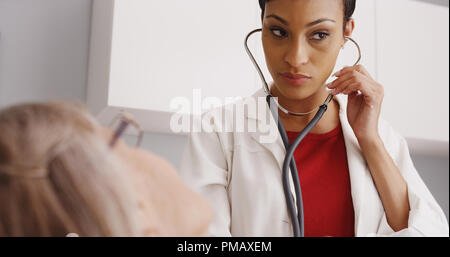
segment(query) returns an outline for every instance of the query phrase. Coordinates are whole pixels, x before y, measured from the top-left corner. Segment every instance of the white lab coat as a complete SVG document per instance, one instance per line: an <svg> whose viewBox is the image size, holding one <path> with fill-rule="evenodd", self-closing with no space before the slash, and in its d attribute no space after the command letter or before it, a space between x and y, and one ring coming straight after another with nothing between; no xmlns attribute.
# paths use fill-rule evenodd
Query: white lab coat
<svg viewBox="0 0 450 257"><path fill-rule="evenodd" d="M285 200L281 178L282 166L286 151L280 136L274 143L259 143L258 133L218 132L206 133L191 133L179 172L186 184L205 198L214 209L214 217L208 233L212 236L276 236L293 236L293 231ZM352 129L347 121L346 110L347 98L343 96L336 96L340 106L339 114L345 141L351 184L351 191L355 215L355 236L449 236L449 227L444 213L420 177L411 160L406 140L394 131L386 122L380 119L379 126L379 133L387 149L407 183L410 208L408 228L395 233L388 224L382 204L368 168ZM245 117L249 123L260 122L258 117L250 114ZM221 109L210 111L209 115L220 117ZM264 92L260 90L250 97L264 96ZM271 129L278 133L277 127L272 123ZM293 183L291 177L291 189L294 196ZM225 119L233 116L225 115ZM235 104L242 104L242 101Z"/></svg>

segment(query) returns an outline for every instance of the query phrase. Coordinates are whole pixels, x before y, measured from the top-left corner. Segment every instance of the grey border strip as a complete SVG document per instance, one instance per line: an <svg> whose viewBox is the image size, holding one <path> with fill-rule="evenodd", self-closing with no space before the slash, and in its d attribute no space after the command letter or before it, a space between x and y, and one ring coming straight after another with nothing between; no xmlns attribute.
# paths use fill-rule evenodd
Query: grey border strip
<svg viewBox="0 0 450 257"><path fill-rule="evenodd" d="M427 3L439 5L449 7L449 0L414 0L417 1L425 2Z"/></svg>

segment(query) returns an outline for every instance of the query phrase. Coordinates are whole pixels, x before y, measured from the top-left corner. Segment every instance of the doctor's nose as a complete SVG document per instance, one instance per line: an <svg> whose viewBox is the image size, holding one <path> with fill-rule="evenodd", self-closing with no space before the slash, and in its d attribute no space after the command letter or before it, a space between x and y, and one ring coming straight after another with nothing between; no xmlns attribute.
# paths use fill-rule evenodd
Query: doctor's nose
<svg viewBox="0 0 450 257"><path fill-rule="evenodd" d="M284 58L284 59L291 67L298 68L305 64L309 61L309 55L308 50L305 43L296 42L290 46Z"/></svg>

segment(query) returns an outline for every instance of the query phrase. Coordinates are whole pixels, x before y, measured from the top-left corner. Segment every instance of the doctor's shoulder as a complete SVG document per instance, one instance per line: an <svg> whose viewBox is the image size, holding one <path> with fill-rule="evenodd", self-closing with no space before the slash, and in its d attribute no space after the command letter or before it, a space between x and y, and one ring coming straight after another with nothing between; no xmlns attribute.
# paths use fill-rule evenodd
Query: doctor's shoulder
<svg viewBox="0 0 450 257"><path fill-rule="evenodd" d="M206 110L202 115L195 118L199 119L196 124L201 124L201 133L214 133L222 135L227 135L245 132L248 127L248 121L249 117L257 116L258 108L266 109L266 103L258 103L256 96L247 96L243 97L234 97L232 101L223 105Z"/></svg>
<svg viewBox="0 0 450 257"><path fill-rule="evenodd" d="M248 118L256 118L258 112L267 111L266 97L262 96L259 90L255 94L247 96L239 96L233 97L224 104L220 106L208 109L201 115L202 125L208 122L215 125L212 132L242 132L239 126L244 124L239 124L240 120L245 122ZM206 129L202 127L204 132L211 132Z"/></svg>
<svg viewBox="0 0 450 257"><path fill-rule="evenodd" d="M206 111L200 116L194 118L199 120L193 122L201 125L201 130L191 131L188 138L188 143L182 159L182 169L186 170L191 173L190 169L185 167L197 166L196 161L191 160L201 157L200 159L212 159L219 166L224 168L232 164L232 155L237 145L250 141L250 134L247 130L252 128L257 123L256 119L250 118L248 113L254 113L254 105L255 100L253 95L247 97L238 97L236 101L217 107L212 108Z"/></svg>

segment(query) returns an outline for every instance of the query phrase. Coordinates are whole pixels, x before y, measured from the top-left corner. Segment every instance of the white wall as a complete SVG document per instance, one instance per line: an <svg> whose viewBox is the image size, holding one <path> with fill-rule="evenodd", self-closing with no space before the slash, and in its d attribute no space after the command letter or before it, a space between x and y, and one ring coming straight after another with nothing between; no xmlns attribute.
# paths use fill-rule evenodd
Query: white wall
<svg viewBox="0 0 450 257"><path fill-rule="evenodd" d="M449 8L420 1L402 0L374 0L376 4L377 34L377 80L385 87L385 97L383 103L383 117L390 122L397 131L406 137L445 142L449 143L449 31Z"/></svg>
<svg viewBox="0 0 450 257"><path fill-rule="evenodd" d="M52 99L74 99L83 101L86 99L87 57L89 50L89 44L91 0L0 0L0 107L24 101L42 101ZM420 174L448 216L449 196L449 159L448 150L445 156L429 156L424 152L412 155L415 164ZM178 136L150 133L146 133L144 139L143 146L148 149L168 159L177 168L187 140L186 136Z"/></svg>

